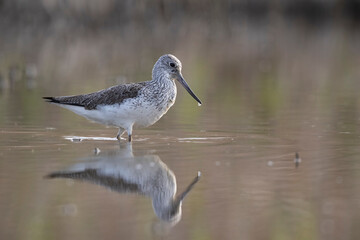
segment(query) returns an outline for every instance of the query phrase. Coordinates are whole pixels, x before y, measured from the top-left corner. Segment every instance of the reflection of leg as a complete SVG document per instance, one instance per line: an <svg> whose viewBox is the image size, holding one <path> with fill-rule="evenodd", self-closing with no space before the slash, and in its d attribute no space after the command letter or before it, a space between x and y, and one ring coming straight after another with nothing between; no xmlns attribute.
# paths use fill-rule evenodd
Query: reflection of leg
<svg viewBox="0 0 360 240"><path fill-rule="evenodd" d="M118 141L119 149L120 150L122 154L122 158L125 159L133 158L134 157L133 152L132 146L132 142L124 141Z"/></svg>
<svg viewBox="0 0 360 240"><path fill-rule="evenodd" d="M127 152L128 150L130 154L131 153L132 158L133 157L132 153L133 155L132 142L127 142L126 146Z"/></svg>
<svg viewBox="0 0 360 240"><path fill-rule="evenodd" d="M132 142L126 141L119 141L117 142L119 145L119 149L127 153L125 155L124 153L124 158L133 157L134 157L133 155Z"/></svg>
<svg viewBox="0 0 360 240"><path fill-rule="evenodd" d="M125 131L123 128L119 128L119 130L116 137L120 142L121 136Z"/></svg>

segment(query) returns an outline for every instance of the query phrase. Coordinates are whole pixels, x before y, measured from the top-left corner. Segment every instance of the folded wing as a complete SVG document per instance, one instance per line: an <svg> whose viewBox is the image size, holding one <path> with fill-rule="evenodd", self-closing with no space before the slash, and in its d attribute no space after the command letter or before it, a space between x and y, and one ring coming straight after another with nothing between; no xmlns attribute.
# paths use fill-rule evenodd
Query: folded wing
<svg viewBox="0 0 360 240"><path fill-rule="evenodd" d="M144 86L144 83L136 83L134 84L127 84L114 86L107 89L101 90L100 91L88 94L71 96L47 97L42 97L49 102L59 104L71 105L83 107L88 110L96 109L98 105L108 105L119 104L123 102L124 100L137 97L141 88Z"/></svg>

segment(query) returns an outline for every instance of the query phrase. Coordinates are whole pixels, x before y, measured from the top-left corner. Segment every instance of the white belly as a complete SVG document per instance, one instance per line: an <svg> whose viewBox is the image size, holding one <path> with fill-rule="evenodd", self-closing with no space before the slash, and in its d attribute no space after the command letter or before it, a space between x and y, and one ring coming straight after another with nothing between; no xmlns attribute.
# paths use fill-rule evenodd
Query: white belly
<svg viewBox="0 0 360 240"><path fill-rule="evenodd" d="M167 100L159 104L160 103L155 104L151 102L147 101L141 101L137 98L133 99L129 99L120 104L98 106L97 109L91 110L87 110L82 107L75 106L69 105L60 105L63 107L72 111L77 114L82 116L90 120L106 125L119 127L127 129L131 126L138 127L146 127L152 125L162 117L174 103L175 97L171 100Z"/></svg>
<svg viewBox="0 0 360 240"><path fill-rule="evenodd" d="M133 101L129 101L119 105L117 104L109 106L101 106L98 111L102 112L102 114L105 118L110 120L106 125L121 126L119 127L126 126L132 124L136 127L146 127L151 125L158 121L168 110L173 104L167 106L163 106L159 108L152 104L145 102L139 105Z"/></svg>

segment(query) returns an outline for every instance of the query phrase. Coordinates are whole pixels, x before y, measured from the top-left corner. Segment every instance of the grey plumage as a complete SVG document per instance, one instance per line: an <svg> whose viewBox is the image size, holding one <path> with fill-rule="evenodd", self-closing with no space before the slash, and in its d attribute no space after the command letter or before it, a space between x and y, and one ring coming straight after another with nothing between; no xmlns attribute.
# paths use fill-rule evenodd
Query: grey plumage
<svg viewBox="0 0 360 240"><path fill-rule="evenodd" d="M69 96L51 97L42 97L49 102L68 105L81 106L88 110L92 110L96 109L98 105L107 105L120 104L125 100L129 98L134 98L138 96L139 90L145 85L145 81L141 83L136 83L120 85L115 86L92 93L88 94L80 95Z"/></svg>
<svg viewBox="0 0 360 240"><path fill-rule="evenodd" d="M146 127L152 125L162 117L175 102L177 91L175 81L179 82L201 106L201 101L192 91L181 74L182 63L173 55L167 54L160 57L154 66L152 73L152 80L144 82L119 85L92 93L81 95L50 97L43 97L47 102L54 103L70 110L79 115L96 122L110 126L114 126L120 128L116 137L119 139L125 130L128 134L128 141L132 140L132 133L133 127Z"/></svg>

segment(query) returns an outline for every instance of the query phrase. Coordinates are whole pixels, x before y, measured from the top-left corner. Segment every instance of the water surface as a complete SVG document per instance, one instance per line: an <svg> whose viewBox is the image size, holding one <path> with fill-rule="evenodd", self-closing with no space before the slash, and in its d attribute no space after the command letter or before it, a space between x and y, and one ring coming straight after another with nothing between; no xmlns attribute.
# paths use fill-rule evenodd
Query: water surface
<svg viewBox="0 0 360 240"><path fill-rule="evenodd" d="M110 170L123 169L124 158L113 153L126 149L124 140L120 145L115 139L117 130L92 123L68 111L43 102L41 97L47 95L60 95L91 92L114 84L106 74L122 73L129 77L126 81L147 81L153 63L161 53L157 49L141 58L127 58L124 66L122 49L129 46L129 50L137 51L132 44L124 42L100 45L105 41L100 35L94 38L94 42L84 41L83 37L74 37L79 43L75 56L69 57L74 50L74 44L61 45L66 51L60 54L52 40L53 36L36 45L34 52L21 52L26 60L34 56L39 75L34 79L27 77L13 79L13 85L0 89L0 211L0 239L157 239L165 237L172 239L359 239L360 209L360 141L359 52L356 35L343 35L336 31L323 31L304 38L290 30L285 34L263 31L264 39L250 30L233 38L226 46L220 41L206 42L209 52L196 48L204 42L185 42L171 50L183 61L183 73L188 83L203 102L201 107L179 86L178 97L174 106L160 121L150 128L135 130L131 154L141 165L133 164L132 170L149 172L151 161L158 163L163 173L168 173L170 185L158 189L170 189L174 193L174 182L178 188L176 194L182 193L200 170L202 176L182 203L182 214L176 222L163 219L152 203L154 196L143 192L134 191L134 186L123 180L119 191L96 181L63 178L55 179L45 178L51 173L65 171L90 162L93 169L101 169L102 156L112 155ZM97 65L98 57L89 58L84 49L91 49L96 57L103 51L93 46L107 46L114 52L107 65ZM4 77L12 60L1 62ZM3 50L6 57L16 53ZM293 162L297 152L301 161ZM68 59L75 61L67 65ZM124 175L112 172L116 176Z"/></svg>

